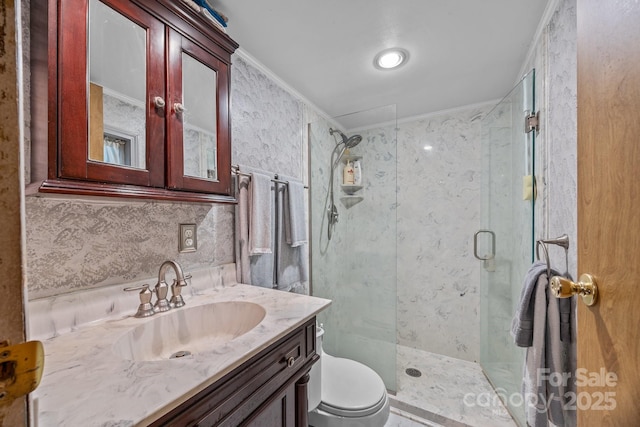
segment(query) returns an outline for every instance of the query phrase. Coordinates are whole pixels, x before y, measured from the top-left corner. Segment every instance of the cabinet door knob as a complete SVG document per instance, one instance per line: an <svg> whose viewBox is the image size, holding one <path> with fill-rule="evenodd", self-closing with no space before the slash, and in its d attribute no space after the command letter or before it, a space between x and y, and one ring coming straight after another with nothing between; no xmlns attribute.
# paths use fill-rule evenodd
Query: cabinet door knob
<svg viewBox="0 0 640 427"><path fill-rule="evenodd" d="M185 112L186 110L186 109L182 103L174 103L174 110L177 114L181 114Z"/></svg>
<svg viewBox="0 0 640 427"><path fill-rule="evenodd" d="M153 100L155 107L159 109L163 109L164 108L166 104L163 98L159 96L157 96L153 98Z"/></svg>

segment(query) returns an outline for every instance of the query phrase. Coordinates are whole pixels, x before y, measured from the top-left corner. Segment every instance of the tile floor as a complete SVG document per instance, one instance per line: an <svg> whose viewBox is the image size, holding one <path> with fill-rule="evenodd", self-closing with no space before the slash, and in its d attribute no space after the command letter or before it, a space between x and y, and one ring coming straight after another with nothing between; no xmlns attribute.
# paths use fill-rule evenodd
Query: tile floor
<svg viewBox="0 0 640 427"><path fill-rule="evenodd" d="M426 425L436 427L517 427L490 385L478 364L418 350L403 346L398 346L398 389L396 395L391 398L392 413L385 427L417 427ZM422 371L422 376L415 378L404 373L407 368L414 368Z"/></svg>

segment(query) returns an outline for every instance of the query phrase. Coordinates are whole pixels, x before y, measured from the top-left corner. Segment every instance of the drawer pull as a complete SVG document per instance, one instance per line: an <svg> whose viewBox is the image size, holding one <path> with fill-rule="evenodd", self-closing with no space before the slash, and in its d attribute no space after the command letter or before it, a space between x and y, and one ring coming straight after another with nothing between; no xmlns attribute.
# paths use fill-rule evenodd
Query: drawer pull
<svg viewBox="0 0 640 427"><path fill-rule="evenodd" d="M286 362L287 362L287 367L290 368L295 364L295 359L292 355L292 357L289 357Z"/></svg>

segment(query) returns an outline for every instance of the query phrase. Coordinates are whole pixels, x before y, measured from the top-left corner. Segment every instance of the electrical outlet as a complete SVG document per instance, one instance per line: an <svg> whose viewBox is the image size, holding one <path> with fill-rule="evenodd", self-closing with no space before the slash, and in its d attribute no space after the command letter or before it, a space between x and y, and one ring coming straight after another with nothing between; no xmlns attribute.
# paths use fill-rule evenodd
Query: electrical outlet
<svg viewBox="0 0 640 427"><path fill-rule="evenodd" d="M195 252L197 249L197 231L196 224L180 224L179 241L179 252L183 253L190 252Z"/></svg>

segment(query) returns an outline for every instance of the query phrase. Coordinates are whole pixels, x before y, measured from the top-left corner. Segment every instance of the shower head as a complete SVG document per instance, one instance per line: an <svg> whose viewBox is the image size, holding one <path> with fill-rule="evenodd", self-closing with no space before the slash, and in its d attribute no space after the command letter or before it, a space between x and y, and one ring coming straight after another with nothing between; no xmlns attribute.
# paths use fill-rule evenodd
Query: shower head
<svg viewBox="0 0 640 427"><path fill-rule="evenodd" d="M334 133L338 133L342 138L342 141L340 143L345 145L345 148L352 148L358 145L362 140L362 136L357 134L350 136L352 137L347 137L343 132L330 128L330 134L333 135Z"/></svg>

